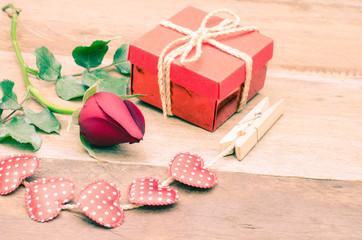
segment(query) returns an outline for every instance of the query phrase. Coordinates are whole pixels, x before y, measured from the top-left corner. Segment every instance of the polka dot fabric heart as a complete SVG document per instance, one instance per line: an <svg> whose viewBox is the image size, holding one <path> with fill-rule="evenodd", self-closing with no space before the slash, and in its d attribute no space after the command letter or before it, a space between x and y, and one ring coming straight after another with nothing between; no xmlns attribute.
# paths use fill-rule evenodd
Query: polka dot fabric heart
<svg viewBox="0 0 362 240"><path fill-rule="evenodd" d="M147 205L167 205L175 203L180 197L178 192L176 189L169 187L162 187L160 183L157 179L151 178L140 178L133 181L129 188L128 193L129 201L134 204Z"/></svg>
<svg viewBox="0 0 362 240"><path fill-rule="evenodd" d="M201 157L198 156L198 155L186 152L187 153L180 153L175 156L171 161L169 165L169 175L176 180L183 183L194 187L203 188L210 188L216 185L217 181L217 176L213 171L208 169L204 167L204 163Z"/></svg>
<svg viewBox="0 0 362 240"><path fill-rule="evenodd" d="M121 195L119 189L112 183L103 180L99 180L92 183L85 187L78 196L76 200L77 204L88 217L96 222L101 225L109 228L113 228L118 226L123 223L124 219L124 212L122 208L118 205Z"/></svg>
<svg viewBox="0 0 362 240"><path fill-rule="evenodd" d="M45 178L26 184L25 195L25 199L28 212L31 218L36 221L43 222L51 220L59 214L62 208L62 204L69 202L70 199L73 198L75 189L73 182L71 180L58 177L51 178Z"/></svg>
<svg viewBox="0 0 362 240"><path fill-rule="evenodd" d="M18 155L13 155L0 160L0 195L5 195L10 193L14 191L22 182L26 178L34 174L34 172L38 169L39 161L37 157L33 155L29 154L16 154Z"/></svg>
<svg viewBox="0 0 362 240"><path fill-rule="evenodd" d="M60 177L52 177L39 179L29 183L25 179L35 173L39 166L39 161L37 157L29 154L21 154L15 155L5 158L0 161L0 195L4 195L13 191L22 183L25 187L25 200L27 211L32 219L39 222L45 222L53 219L58 216L62 209L71 209L79 208L83 211L85 215L100 225L109 228L113 228L122 224L125 217L124 210L129 210L146 205L159 206L172 204L178 201L180 197L179 192L175 189L168 186L175 180L191 186L202 188L212 188L217 182L217 178L215 173L204 166L203 160L197 155L188 152L177 154L171 161L168 168L170 177L161 183L155 178L150 177L144 178L138 178L131 183L128 189L128 199L131 204L123 205L119 205L121 194L119 189L113 183L103 180L95 181L83 188L75 200L75 204L66 204L73 198L75 191L75 186L71 180ZM214 162L220 157L216 157Z"/></svg>

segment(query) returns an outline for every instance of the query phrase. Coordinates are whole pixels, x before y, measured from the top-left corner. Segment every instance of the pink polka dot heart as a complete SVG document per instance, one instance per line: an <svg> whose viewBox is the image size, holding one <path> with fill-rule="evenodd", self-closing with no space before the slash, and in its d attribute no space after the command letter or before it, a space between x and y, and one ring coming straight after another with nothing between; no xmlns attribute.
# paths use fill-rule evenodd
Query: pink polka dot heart
<svg viewBox="0 0 362 240"><path fill-rule="evenodd" d="M180 197L178 192L176 189L169 187L162 187L158 180L153 178L140 178L133 181L129 188L128 193L129 201L134 204L145 205L167 205L175 203Z"/></svg>
<svg viewBox="0 0 362 240"><path fill-rule="evenodd" d="M78 196L75 201L77 204L88 217L99 224L106 227L111 228L116 227L123 223L124 219L124 211L120 207L118 203L120 199L121 194L118 188L112 183L102 180L98 180L88 185L82 190Z"/></svg>
<svg viewBox="0 0 362 240"><path fill-rule="evenodd" d="M210 188L217 184L217 176L213 171L208 169L204 167L204 163L201 157L197 155L191 153L185 152L187 153L180 153L175 156L171 161L169 165L169 173L171 177L178 181L191 186L202 188Z"/></svg>
<svg viewBox="0 0 362 240"><path fill-rule="evenodd" d="M29 154L16 154L18 155L13 155L0 160L0 195L4 195L10 193L16 189L22 182L26 178L34 174L34 172L38 169L39 161L37 157L33 155Z"/></svg>
<svg viewBox="0 0 362 240"><path fill-rule="evenodd" d="M39 179L33 182L26 184L25 195L25 200L29 215L34 220L39 222L43 222L51 220L59 214L62 209L61 205L68 202L74 195L75 186L71 180L60 177L51 177L47 178Z"/></svg>

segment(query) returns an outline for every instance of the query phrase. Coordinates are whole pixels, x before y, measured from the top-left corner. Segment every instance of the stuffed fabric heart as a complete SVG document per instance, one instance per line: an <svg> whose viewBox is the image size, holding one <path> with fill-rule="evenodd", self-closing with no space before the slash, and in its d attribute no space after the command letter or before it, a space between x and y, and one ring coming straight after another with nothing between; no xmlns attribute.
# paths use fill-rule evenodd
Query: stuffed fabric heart
<svg viewBox="0 0 362 240"><path fill-rule="evenodd" d="M34 174L37 169L39 165L39 161L37 157L33 155L29 154L17 154L1 159L0 162L0 195L5 195L15 190L22 182L26 178Z"/></svg>
<svg viewBox="0 0 362 240"><path fill-rule="evenodd" d="M173 188L169 187L162 187L160 183L157 179L151 178L140 178L133 181L129 188L128 193L129 201L134 204L143 205L167 205L175 203L179 198L179 194L177 190Z"/></svg>
<svg viewBox="0 0 362 240"><path fill-rule="evenodd" d="M187 153L180 153L175 156L171 161L169 165L169 173L171 177L178 181L191 186L202 188L210 188L216 185L217 181L217 176L213 171L208 169L204 167L204 163L201 157L198 156L198 155L186 152Z"/></svg>
<svg viewBox="0 0 362 240"><path fill-rule="evenodd" d="M59 214L62 208L62 204L67 203L74 196L75 188L74 184L71 180L60 177L51 177L37 180L33 182L26 184L25 195L26 206L29 214L32 219L36 221L43 222L51 220Z"/></svg>
<svg viewBox="0 0 362 240"><path fill-rule="evenodd" d="M110 228L116 227L123 223L124 219L124 211L120 207L118 203L120 199L121 194L118 188L112 183L102 180L98 180L86 186L80 193L76 199L76 203L89 218L101 225Z"/></svg>
<svg viewBox="0 0 362 240"><path fill-rule="evenodd" d="M43 178L29 183L24 179L34 174L39 165L39 161L37 157L29 154L20 154L11 156L0 160L0 195L4 195L14 191L22 182L25 186L25 199L26 207L30 217L34 220L40 222L45 222L53 219L60 213L62 209L70 209L79 208L91 219L104 227L113 228L122 224L125 217L124 210L136 208L142 205L149 205L156 206L173 204L179 200L180 196L178 191L172 187L166 186L174 179L188 185L201 188L212 188L217 182L217 176L213 171L204 166L203 158L188 152L177 154L170 162L168 168L170 177L165 182L161 183L155 178L138 178L132 182L128 189L128 197L131 204L123 206L119 205L121 194L119 190L113 183L103 180L98 180L84 187L75 200L75 204L62 205L68 202L73 198L75 191L75 186L71 180L60 177L55 177Z"/></svg>

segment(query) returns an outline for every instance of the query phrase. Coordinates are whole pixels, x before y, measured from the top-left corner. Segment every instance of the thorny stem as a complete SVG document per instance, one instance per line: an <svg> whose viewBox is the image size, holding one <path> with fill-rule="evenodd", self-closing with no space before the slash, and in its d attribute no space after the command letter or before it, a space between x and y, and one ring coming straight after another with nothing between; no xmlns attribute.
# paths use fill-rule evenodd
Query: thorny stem
<svg viewBox="0 0 362 240"><path fill-rule="evenodd" d="M16 29L18 18L20 11L20 9L15 8L13 4L9 4L2 8L3 11L7 13L12 20L11 25L11 38L13 47L20 65L22 73L23 79L27 88L27 90L40 104L54 112L64 114L72 114L77 108L73 108L63 107L52 103L42 96L38 90L33 86L29 80L28 76L28 72L33 74L36 70L29 68L26 64L21 54L18 43L16 37ZM13 11L8 11L9 8Z"/></svg>

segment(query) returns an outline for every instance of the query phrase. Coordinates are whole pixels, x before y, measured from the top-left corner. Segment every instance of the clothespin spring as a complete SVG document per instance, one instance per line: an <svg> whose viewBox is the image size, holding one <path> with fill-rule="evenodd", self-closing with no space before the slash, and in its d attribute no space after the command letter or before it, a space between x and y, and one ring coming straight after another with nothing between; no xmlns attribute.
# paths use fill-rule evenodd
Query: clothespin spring
<svg viewBox="0 0 362 240"><path fill-rule="evenodd" d="M255 113L254 117L250 119L240 121L238 124L239 125L241 125L248 122L253 121L261 117L262 116L262 112L258 112L256 113Z"/></svg>

